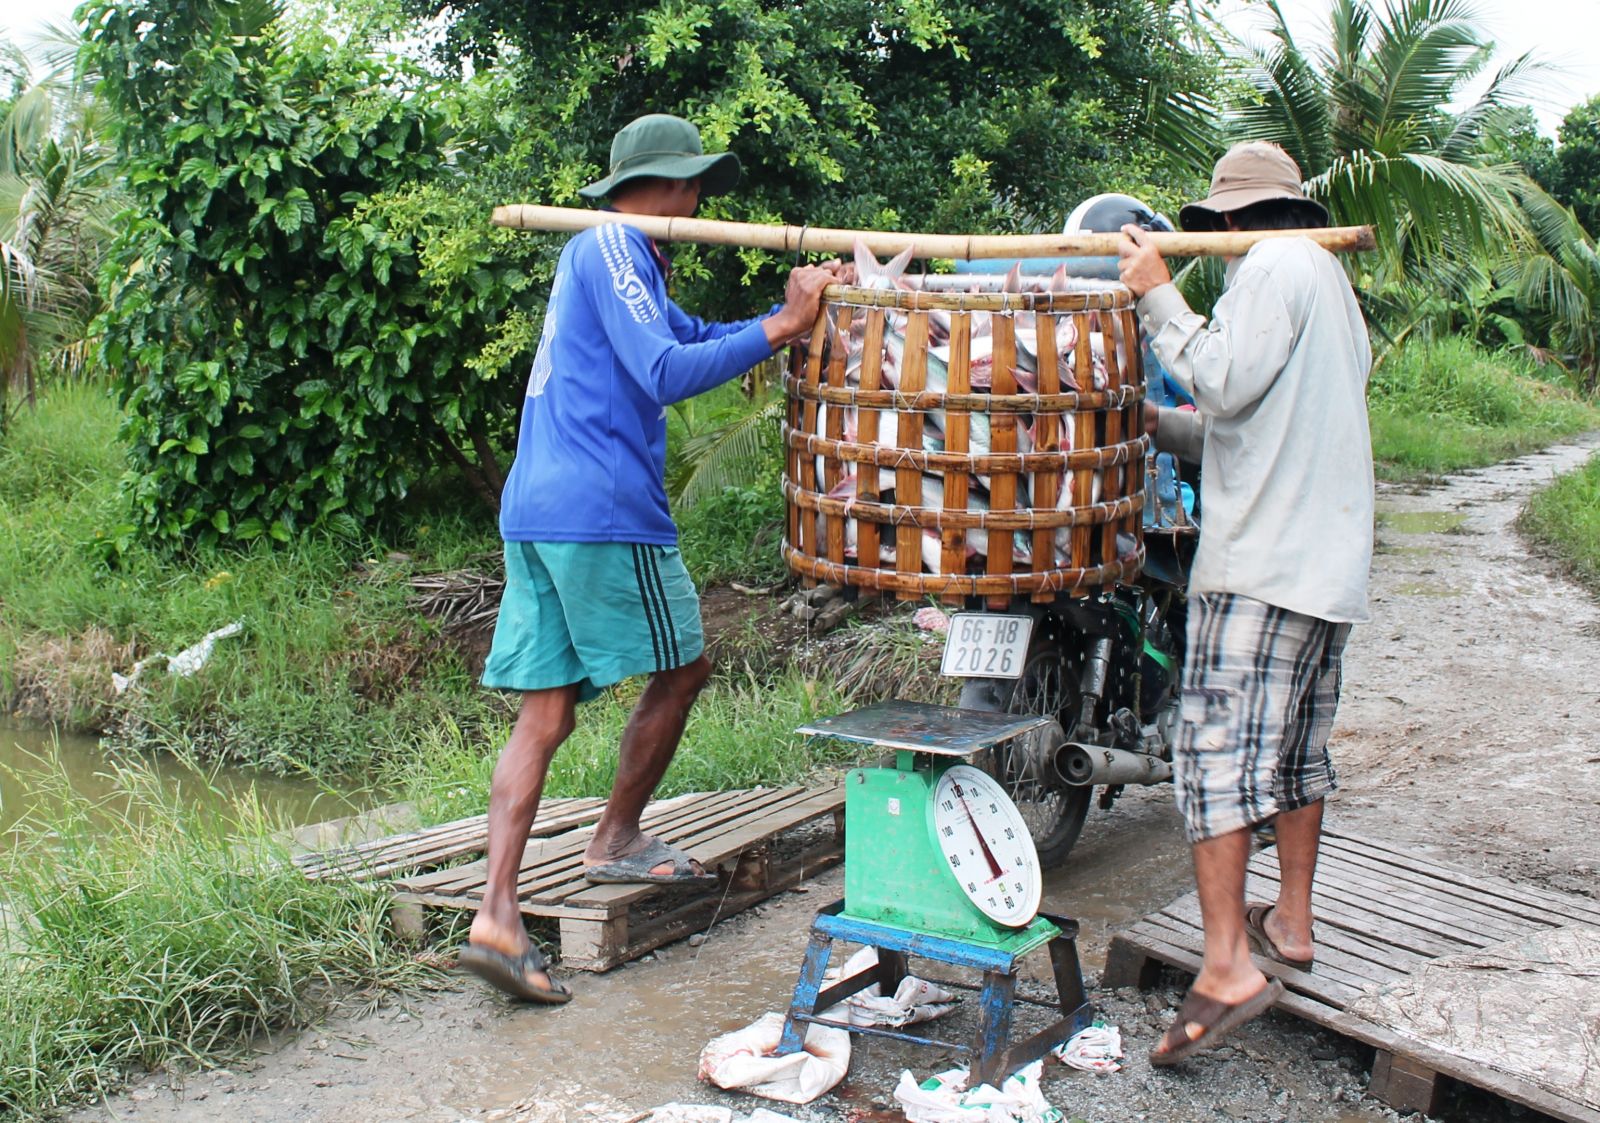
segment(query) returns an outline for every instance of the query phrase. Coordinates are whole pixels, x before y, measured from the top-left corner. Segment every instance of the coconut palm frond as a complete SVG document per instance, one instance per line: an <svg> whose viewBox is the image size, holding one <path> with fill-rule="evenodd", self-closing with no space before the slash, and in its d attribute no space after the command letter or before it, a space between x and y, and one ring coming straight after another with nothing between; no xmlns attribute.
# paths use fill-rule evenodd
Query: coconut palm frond
<svg viewBox="0 0 1600 1123"><path fill-rule="evenodd" d="M729 486L747 485L756 479L762 467L770 462L778 446L783 405L782 400L775 400L742 417L685 441L682 452L683 470L675 480L674 504L680 507L692 506L703 498Z"/></svg>
<svg viewBox="0 0 1600 1123"><path fill-rule="evenodd" d="M1187 92L1172 92L1163 98L1153 99L1147 108L1143 131L1144 139L1191 171L1200 176L1208 176L1213 162L1225 146L1222 133L1218 126L1219 115L1215 105L1206 95Z"/></svg>
<svg viewBox="0 0 1600 1123"><path fill-rule="evenodd" d="M1391 157L1361 150L1338 157L1325 172L1307 182L1308 192L1327 206L1340 223L1371 224L1379 233L1379 249L1392 267L1441 251L1449 240L1460 240L1465 246L1492 249L1533 242L1508 169L1457 164L1429 154L1410 152Z"/></svg>
<svg viewBox="0 0 1600 1123"><path fill-rule="evenodd" d="M1377 98L1376 121L1386 122L1424 115L1435 116L1454 99L1458 90L1485 66L1493 49L1485 50L1487 44L1468 0L1402 0L1388 8L1389 19L1374 21L1369 65Z"/></svg>
<svg viewBox="0 0 1600 1123"><path fill-rule="evenodd" d="M1242 57L1248 68L1247 79L1255 94L1255 99L1236 106L1229 118L1230 130L1238 140L1268 140L1283 146L1307 174L1327 166L1333 155L1330 146L1329 92L1322 77L1303 55L1285 42L1269 48L1241 45Z"/></svg>
<svg viewBox="0 0 1600 1123"><path fill-rule="evenodd" d="M1450 129L1439 148L1439 154L1444 158L1456 161L1470 160L1477 155L1488 127L1494 116L1536 94L1538 83L1549 78L1551 67L1530 52L1519 56L1498 70L1489 85L1471 105L1453 117Z"/></svg>

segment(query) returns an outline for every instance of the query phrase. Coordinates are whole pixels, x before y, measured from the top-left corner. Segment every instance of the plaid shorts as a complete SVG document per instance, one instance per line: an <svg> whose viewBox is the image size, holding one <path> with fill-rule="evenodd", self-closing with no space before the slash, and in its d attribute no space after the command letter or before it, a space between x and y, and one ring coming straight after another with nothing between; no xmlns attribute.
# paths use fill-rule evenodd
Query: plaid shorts
<svg viewBox="0 0 1600 1123"><path fill-rule="evenodd" d="M1176 796L1191 843L1257 825L1277 814L1312 804L1337 789L1334 772L1326 747L1339 700L1342 656L1351 627L1275 607L1241 595L1201 594L1190 600L1187 654L1174 765Z"/></svg>

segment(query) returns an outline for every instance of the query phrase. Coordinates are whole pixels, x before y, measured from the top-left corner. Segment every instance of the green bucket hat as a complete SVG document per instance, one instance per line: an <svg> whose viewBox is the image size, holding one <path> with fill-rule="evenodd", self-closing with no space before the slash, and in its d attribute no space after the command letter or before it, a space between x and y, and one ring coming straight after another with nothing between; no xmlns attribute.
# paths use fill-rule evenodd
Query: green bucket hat
<svg viewBox="0 0 1600 1123"><path fill-rule="evenodd" d="M735 186L740 176L740 165L736 156L730 152L705 156L697 129L685 119L665 114L650 114L638 118L622 128L613 139L610 155L610 175L579 190L579 194L590 199L604 198L629 181L644 177L679 179L700 178L702 197L723 193Z"/></svg>

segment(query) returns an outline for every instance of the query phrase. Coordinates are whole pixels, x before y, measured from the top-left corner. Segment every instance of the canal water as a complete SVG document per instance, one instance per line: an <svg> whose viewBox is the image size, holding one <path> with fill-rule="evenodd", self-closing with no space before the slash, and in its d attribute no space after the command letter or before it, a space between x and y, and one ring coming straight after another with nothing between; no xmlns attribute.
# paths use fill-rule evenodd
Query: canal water
<svg viewBox="0 0 1600 1123"><path fill-rule="evenodd" d="M114 762L96 738L0 721L0 849L12 845L19 822L59 793L63 783L74 792L95 801L106 800L115 794ZM240 798L253 797L271 821L290 827L351 815L382 802L374 792L333 792L306 778L282 777L235 767L214 768L198 773L168 753L135 756L128 761L150 769L160 781L192 805L229 816Z"/></svg>

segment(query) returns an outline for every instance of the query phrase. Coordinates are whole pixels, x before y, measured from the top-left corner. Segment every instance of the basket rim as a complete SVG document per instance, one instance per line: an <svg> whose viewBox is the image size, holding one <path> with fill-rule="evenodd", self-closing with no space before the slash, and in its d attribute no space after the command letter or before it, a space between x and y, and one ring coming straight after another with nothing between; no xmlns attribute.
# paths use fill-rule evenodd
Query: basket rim
<svg viewBox="0 0 1600 1123"><path fill-rule="evenodd" d="M1003 293L989 292L934 292L922 290L870 288L857 285L829 285L822 292L823 305L871 308L890 308L907 311L956 311L1063 313L1134 310L1137 302L1131 291L1121 284L1107 282L1105 287L1087 291Z"/></svg>

